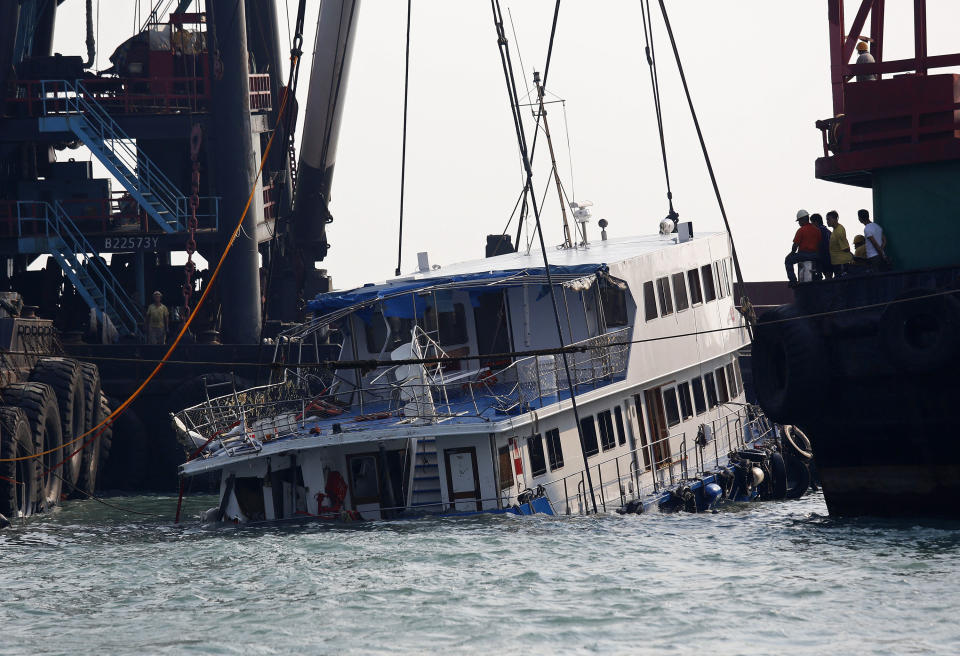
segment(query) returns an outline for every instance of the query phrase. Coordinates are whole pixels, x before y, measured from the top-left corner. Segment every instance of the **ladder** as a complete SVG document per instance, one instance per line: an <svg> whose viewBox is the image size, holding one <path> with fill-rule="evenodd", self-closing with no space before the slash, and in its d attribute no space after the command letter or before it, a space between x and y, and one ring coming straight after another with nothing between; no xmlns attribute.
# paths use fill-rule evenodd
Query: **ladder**
<svg viewBox="0 0 960 656"><path fill-rule="evenodd" d="M414 455L412 459L413 465L410 472L410 481L407 505L409 509L421 509L428 512L439 512L443 510L438 461L435 438L411 438L411 450Z"/></svg>
<svg viewBox="0 0 960 656"><path fill-rule="evenodd" d="M79 80L74 83L63 80L41 80L42 115L39 119L39 132L72 132L83 142L165 233L186 232L189 213L188 200L149 157L137 147L136 143L118 124ZM218 204L213 203L215 213Z"/></svg>
<svg viewBox="0 0 960 656"><path fill-rule="evenodd" d="M18 235L37 233L36 227L27 224L42 223L41 227L51 254L89 307L93 309L101 323L107 316L121 335L139 335L142 312L138 304L132 300L114 276L107 265L79 230L59 202L17 201Z"/></svg>

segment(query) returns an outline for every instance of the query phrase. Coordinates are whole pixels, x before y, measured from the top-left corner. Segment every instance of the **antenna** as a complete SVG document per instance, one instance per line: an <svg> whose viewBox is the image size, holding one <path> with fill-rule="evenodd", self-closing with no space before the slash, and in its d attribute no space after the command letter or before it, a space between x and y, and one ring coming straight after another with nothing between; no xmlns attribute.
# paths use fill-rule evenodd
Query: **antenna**
<svg viewBox="0 0 960 656"><path fill-rule="evenodd" d="M566 213L566 208L553 145L548 123L547 118L547 113L544 106L544 88L542 84L539 72L534 71L533 80L537 90L539 109L545 136L547 141L552 167L552 172L556 185L559 198L562 216L564 237L563 248L572 248L573 244L571 238L570 230Z"/></svg>

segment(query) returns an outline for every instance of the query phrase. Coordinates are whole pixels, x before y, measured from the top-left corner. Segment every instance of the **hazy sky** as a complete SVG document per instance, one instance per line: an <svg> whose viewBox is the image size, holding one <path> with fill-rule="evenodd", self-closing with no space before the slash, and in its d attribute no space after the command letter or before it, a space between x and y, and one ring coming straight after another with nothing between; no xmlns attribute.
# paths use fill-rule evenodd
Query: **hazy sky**
<svg viewBox="0 0 960 656"><path fill-rule="evenodd" d="M869 191L814 180L814 160L823 151L814 122L831 114L827 0L667 0L668 9L747 280L781 279L798 207L823 213L837 208L851 236L859 231L855 211L872 205ZM431 263L443 264L482 256L486 234L501 233L523 185L523 181L488 0L413 0L413 15L403 262L404 273L415 269L417 251L429 251ZM607 218L611 236L654 232L668 208L643 40L639 0L563 0L547 91L566 101L566 125L561 105L550 105L550 120L563 181L576 199L593 201L594 219ZM339 288L392 277L396 262L399 201L406 3L401 0L362 0L331 203L335 221L327 228L331 251L324 263ZM657 7L654 1L656 44L675 208L699 230L720 230L722 224ZM505 13L511 9L517 39L507 28L518 76L521 56L527 79L544 65L554 0L500 0ZM132 34L135 0L93 0L99 7L100 68L117 44ZM960 4L952 0L928 0L930 54L957 51ZM912 56L912 1L887 2L886 59ZM83 1L71 0L60 7L55 44L58 52L83 54ZM555 191L547 194L542 216L547 244L561 242L560 209ZM538 146L534 180L539 196L548 180L547 150ZM306 45L312 49L319 0L308 1ZM278 0L284 50L287 43L285 1L295 15L297 0ZM302 65L300 99L304 103L311 61L309 52ZM860 1L847 0L848 22Z"/></svg>

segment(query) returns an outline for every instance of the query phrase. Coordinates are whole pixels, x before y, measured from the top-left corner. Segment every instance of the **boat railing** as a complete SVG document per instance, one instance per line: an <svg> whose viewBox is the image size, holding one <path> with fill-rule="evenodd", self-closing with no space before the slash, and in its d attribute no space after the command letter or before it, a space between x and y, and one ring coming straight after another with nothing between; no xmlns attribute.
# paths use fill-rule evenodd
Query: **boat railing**
<svg viewBox="0 0 960 656"><path fill-rule="evenodd" d="M694 435L685 431L668 435L645 444L626 453L590 464L590 476L598 509L604 511L621 507L631 500L649 497L676 487L686 481L698 480L706 473L721 466L730 454L773 435L776 429L774 424L752 406L743 405L735 408L723 407L719 417L702 423ZM563 488L564 512L584 514L592 511L586 468L543 485L547 488L556 486ZM667 447L679 444L679 450L672 454Z"/></svg>

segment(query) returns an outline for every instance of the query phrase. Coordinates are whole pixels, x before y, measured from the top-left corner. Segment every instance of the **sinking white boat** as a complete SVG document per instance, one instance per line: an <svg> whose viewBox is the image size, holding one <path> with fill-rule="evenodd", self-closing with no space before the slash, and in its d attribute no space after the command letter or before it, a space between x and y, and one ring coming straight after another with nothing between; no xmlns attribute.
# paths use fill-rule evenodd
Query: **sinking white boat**
<svg viewBox="0 0 960 656"><path fill-rule="evenodd" d="M219 473L221 502L215 517L230 522L274 521L300 518L373 520L409 515L512 512L577 513L618 508L720 467L751 433L737 356L749 337L732 295L731 246L725 233L690 236L689 231L607 240L549 251L551 292L540 251L519 252L456 264L348 291L320 295L309 305L316 318L282 335L275 346L278 368L270 385L228 393L177 413L174 424L194 458L180 466L181 476ZM328 339L341 344L339 363L303 362L300 346ZM552 298L556 299L565 349L561 350Z"/></svg>

